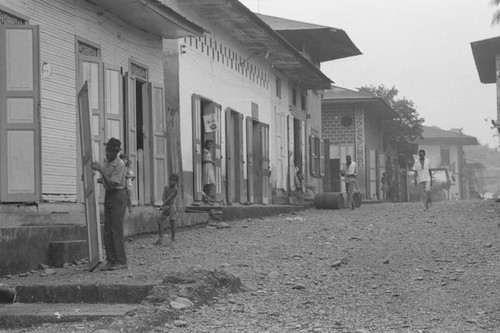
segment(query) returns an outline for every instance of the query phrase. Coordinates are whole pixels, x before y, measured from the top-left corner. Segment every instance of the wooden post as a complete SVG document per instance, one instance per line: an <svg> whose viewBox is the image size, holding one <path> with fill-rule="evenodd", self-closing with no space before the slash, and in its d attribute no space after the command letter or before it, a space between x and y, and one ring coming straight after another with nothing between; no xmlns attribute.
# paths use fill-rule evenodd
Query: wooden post
<svg viewBox="0 0 500 333"><path fill-rule="evenodd" d="M500 54L497 54L495 59L496 61L496 83L497 101L497 125L500 121Z"/></svg>

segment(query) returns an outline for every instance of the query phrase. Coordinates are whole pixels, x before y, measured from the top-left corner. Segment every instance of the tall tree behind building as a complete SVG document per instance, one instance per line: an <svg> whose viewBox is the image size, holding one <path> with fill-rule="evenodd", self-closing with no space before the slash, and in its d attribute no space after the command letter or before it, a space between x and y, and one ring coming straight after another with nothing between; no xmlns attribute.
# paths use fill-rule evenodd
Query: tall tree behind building
<svg viewBox="0 0 500 333"><path fill-rule="evenodd" d="M376 86L365 86L358 88L359 91L371 94L384 99L394 111L398 113L399 117L392 119L384 120L383 127L383 137L384 145L391 144L397 146L399 151L411 156L411 148L410 143L421 136L423 130L422 125L424 122L424 118L420 117L412 101L405 98L396 98L399 92L396 87L388 88L383 85Z"/></svg>

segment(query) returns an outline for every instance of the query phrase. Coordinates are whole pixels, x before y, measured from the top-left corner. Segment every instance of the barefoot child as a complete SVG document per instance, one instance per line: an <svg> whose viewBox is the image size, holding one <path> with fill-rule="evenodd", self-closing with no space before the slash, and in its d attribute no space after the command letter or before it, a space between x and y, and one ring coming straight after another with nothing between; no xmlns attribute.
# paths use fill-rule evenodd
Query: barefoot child
<svg viewBox="0 0 500 333"><path fill-rule="evenodd" d="M169 185L164 187L163 196L163 205L159 209L163 211L158 221L158 228L159 238L155 244L156 245L161 245L163 240L163 226L167 219L170 225L171 233L171 240L174 241L175 239L175 229L176 225L175 216L175 203L178 192L177 185L179 178L178 174L171 174L169 178Z"/></svg>

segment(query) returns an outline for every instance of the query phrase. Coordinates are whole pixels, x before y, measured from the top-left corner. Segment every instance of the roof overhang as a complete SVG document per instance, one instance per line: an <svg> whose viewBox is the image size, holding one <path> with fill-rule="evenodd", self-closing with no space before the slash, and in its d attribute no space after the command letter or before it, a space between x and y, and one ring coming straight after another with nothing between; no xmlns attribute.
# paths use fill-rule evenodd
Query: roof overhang
<svg viewBox="0 0 500 333"><path fill-rule="evenodd" d="M500 54L500 37L495 37L493 38L487 39L474 42L471 43L472 50L475 62L480 79L482 83L497 83L496 64L496 56Z"/></svg>
<svg viewBox="0 0 500 333"><path fill-rule="evenodd" d="M306 44L313 49L314 61L321 62L329 61L348 57L362 54L349 37L345 31L336 28L313 24L295 21L266 15L258 14L260 18L275 30L289 42L299 50L301 45Z"/></svg>
<svg viewBox="0 0 500 333"><path fill-rule="evenodd" d="M451 146L458 145L462 146L469 145L480 145L476 137L468 136L463 137L434 137L419 139L415 140L414 142L420 145L442 145Z"/></svg>
<svg viewBox="0 0 500 333"><path fill-rule="evenodd" d="M149 33L169 39L173 39L190 36L203 34L203 28L185 18L169 7L156 0L91 0L91 2L110 12L123 20L140 29Z"/></svg>
<svg viewBox="0 0 500 333"><path fill-rule="evenodd" d="M272 66L300 84L303 88L316 90L327 89L330 87L332 81L315 66L311 61L306 58L277 32L274 30L255 14L237 0L178 0L178 7L185 6L196 12L201 16L217 25L232 37L250 50L252 56L256 54L266 58Z"/></svg>
<svg viewBox="0 0 500 333"><path fill-rule="evenodd" d="M379 98L362 98L360 99L323 99L321 104L328 105L333 105L355 107L353 108L361 107L367 114L371 114L377 117L390 119L399 117L398 113L393 110L383 99Z"/></svg>

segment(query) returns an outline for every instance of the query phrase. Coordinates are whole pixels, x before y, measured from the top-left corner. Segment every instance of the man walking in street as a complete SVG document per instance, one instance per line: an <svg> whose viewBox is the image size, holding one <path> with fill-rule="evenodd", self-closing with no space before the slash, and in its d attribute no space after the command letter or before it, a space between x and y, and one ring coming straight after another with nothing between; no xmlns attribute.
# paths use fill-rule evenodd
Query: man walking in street
<svg viewBox="0 0 500 333"><path fill-rule="evenodd" d="M108 142L104 144L106 147L106 158L102 167L98 162L92 162L92 167L102 175L97 181L102 183L105 189L105 200L104 204L105 210L104 233L104 241L107 263L101 270L112 270L127 269L127 260L124 247L123 222L127 204L125 163L119 158L118 154L121 149L120 147L121 143L118 139L111 137Z"/></svg>
<svg viewBox="0 0 500 333"><path fill-rule="evenodd" d="M427 211L430 207L430 203L431 179L429 168L430 168L430 160L425 157L425 150L421 149L419 152L419 159L415 161L413 168L414 172L414 180L415 184L418 188L419 195L420 199L420 206L423 211Z"/></svg>
<svg viewBox="0 0 500 333"><path fill-rule="evenodd" d="M353 199L353 194L356 187L357 176L358 172L357 165L354 161L353 163L351 156L347 154L346 158L346 162L343 166L341 171L341 175L344 176L345 183L346 187L347 197L347 202L346 207L351 207L353 211L355 208L355 203Z"/></svg>

